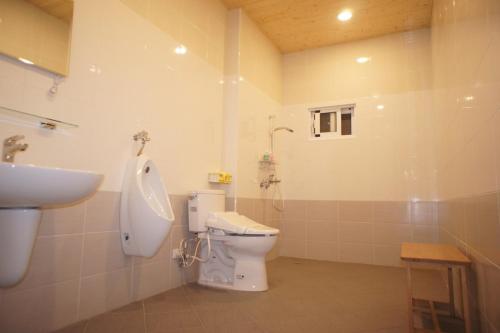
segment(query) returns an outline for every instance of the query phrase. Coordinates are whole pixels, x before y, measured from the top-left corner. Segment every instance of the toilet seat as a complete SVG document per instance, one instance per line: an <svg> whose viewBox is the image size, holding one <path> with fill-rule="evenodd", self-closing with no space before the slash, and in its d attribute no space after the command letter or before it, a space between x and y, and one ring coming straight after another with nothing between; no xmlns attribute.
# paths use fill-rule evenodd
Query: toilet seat
<svg viewBox="0 0 500 333"><path fill-rule="evenodd" d="M256 222L246 217L235 212L210 212L207 221L207 227L224 231L226 234L238 236L274 236L279 234L279 230Z"/></svg>

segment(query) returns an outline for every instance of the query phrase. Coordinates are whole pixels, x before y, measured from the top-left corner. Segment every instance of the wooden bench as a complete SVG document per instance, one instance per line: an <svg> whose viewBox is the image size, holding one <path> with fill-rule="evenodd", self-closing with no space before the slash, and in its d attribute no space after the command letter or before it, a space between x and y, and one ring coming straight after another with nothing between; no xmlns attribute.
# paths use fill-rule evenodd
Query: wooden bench
<svg viewBox="0 0 500 333"><path fill-rule="evenodd" d="M401 247L401 258L405 264L407 272L408 294L409 325L410 333L419 332L443 332L440 325L439 318L445 317L451 321L463 323L465 333L472 333L470 316L469 292L467 275L471 262L457 247L448 245L438 244L403 243ZM413 297L412 288L412 266L423 265L428 266L436 266L440 268L444 267L447 269L448 281L449 304L430 300L417 299ZM414 317L414 312L430 315L434 326L434 330L428 330L420 328L415 328ZM453 283L453 269L457 269L460 275L461 301L460 307L462 315L460 318L456 312L456 302Z"/></svg>

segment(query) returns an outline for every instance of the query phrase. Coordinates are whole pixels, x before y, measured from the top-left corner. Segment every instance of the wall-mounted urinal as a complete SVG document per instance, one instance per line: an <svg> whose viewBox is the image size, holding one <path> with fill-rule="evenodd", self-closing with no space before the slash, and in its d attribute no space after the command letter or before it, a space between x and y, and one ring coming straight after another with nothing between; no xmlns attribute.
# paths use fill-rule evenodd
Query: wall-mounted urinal
<svg viewBox="0 0 500 333"><path fill-rule="evenodd" d="M127 255L150 257L156 253L165 239L175 218L168 195L164 187L159 173L153 161L144 155L140 155L131 159L127 167L123 187L121 199L120 222L122 246L124 251Z"/></svg>

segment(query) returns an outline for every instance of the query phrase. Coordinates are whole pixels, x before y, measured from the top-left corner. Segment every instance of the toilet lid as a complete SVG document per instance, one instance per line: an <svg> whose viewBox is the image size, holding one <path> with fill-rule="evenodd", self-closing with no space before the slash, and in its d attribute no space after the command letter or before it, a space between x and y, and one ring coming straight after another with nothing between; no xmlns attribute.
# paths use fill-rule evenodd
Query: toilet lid
<svg viewBox="0 0 500 333"><path fill-rule="evenodd" d="M211 228L220 229L230 233L252 235L275 235L279 233L279 230L256 222L246 217L235 212L210 212L207 222L207 226Z"/></svg>

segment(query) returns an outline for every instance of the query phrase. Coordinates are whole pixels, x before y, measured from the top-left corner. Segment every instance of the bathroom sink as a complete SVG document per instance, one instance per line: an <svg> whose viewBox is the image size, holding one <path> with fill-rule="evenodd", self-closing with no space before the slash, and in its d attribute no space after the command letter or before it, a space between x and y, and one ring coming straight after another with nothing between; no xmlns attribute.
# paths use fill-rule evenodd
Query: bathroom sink
<svg viewBox="0 0 500 333"><path fill-rule="evenodd" d="M0 162L0 288L10 287L20 282L27 270L42 214L42 208L49 207L56 207L77 202L86 198L96 191L104 176L92 172L54 168L40 167L32 165L24 165Z"/></svg>
<svg viewBox="0 0 500 333"><path fill-rule="evenodd" d="M58 205L63 205L78 201L92 194L97 188L102 180L103 176L89 171L72 170L57 168L40 167L33 165L25 165L0 162L0 208L35 208Z"/></svg>

